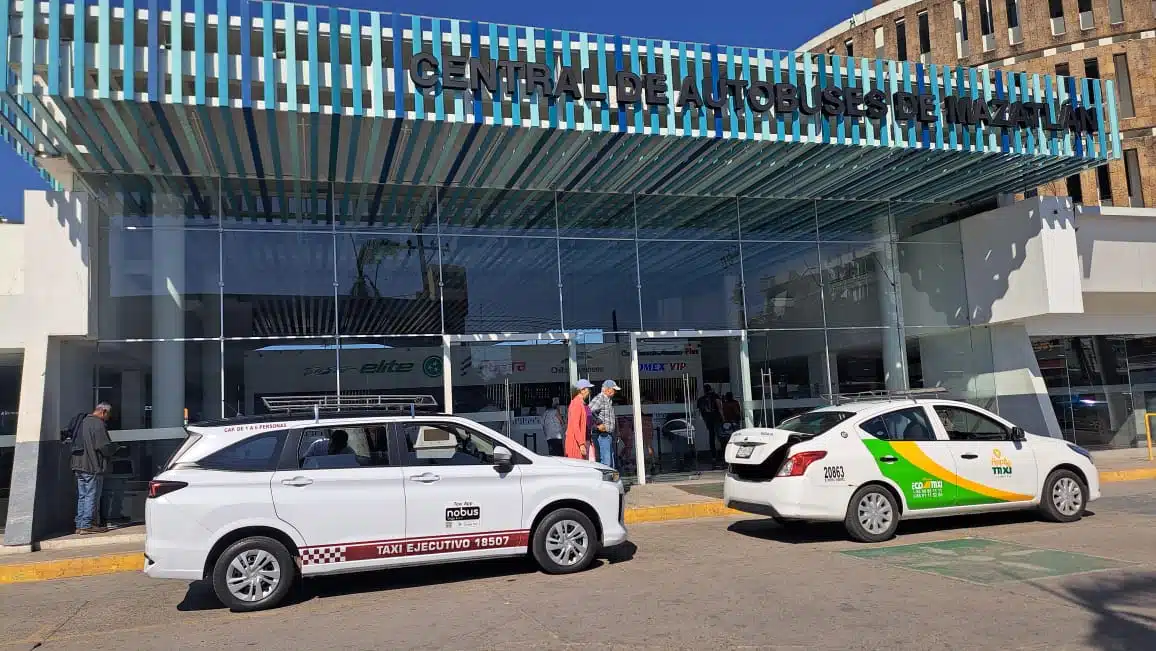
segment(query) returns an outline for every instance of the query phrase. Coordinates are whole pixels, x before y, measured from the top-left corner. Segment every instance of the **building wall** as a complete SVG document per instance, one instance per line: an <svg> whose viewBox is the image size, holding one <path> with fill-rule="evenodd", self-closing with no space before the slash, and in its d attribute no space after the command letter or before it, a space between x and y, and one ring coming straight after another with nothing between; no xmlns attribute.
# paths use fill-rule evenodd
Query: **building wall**
<svg viewBox="0 0 1156 651"><path fill-rule="evenodd" d="M1086 30L1080 28L1077 0L1063 0L1065 33L1054 36L1047 0L1018 0L1022 41L1011 44L1006 0L992 0L993 47L985 51L981 31L980 0L965 0L969 51L961 58L954 0L876 0L875 6L840 23L804 44L800 49L821 53L846 54L846 41L851 39L855 57L876 57L875 28L883 28L883 58L899 59L896 41L896 21L902 18L906 24L907 59L919 60L918 14L926 11L929 19L931 51L922 61L940 65L1002 68L1043 75L1056 75L1056 65L1066 64L1074 77L1088 76L1085 60L1096 59L1101 79L1116 80L1114 55L1125 54L1128 64L1135 117L1120 118L1123 151L1135 149L1141 174L1142 205L1156 208L1156 76L1150 72L1156 61L1156 4L1149 0L1122 0L1124 21L1111 25L1109 18L1109 0L1092 0L1094 26ZM1141 205L1129 198L1124 160L1109 162L1112 206ZM1084 205L1101 205L1096 170L1080 173ZM1041 195L1067 196L1066 180L1060 179L1038 189Z"/></svg>

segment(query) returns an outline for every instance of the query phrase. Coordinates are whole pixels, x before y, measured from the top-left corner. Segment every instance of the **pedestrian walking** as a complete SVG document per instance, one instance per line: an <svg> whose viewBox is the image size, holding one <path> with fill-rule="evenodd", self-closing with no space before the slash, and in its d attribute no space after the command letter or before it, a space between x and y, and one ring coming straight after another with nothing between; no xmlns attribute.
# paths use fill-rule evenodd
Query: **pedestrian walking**
<svg viewBox="0 0 1156 651"><path fill-rule="evenodd" d="M593 386L588 380L583 379L578 381L568 408L564 445L565 456L569 458L582 459L587 458L590 448L589 444L589 413L586 401Z"/></svg>
<svg viewBox="0 0 1156 651"><path fill-rule="evenodd" d="M608 379L603 383L601 392L591 400L590 407L593 417L594 436L599 462L613 468L617 468L615 449L616 419L613 406L613 397L620 388L613 379Z"/></svg>
<svg viewBox="0 0 1156 651"><path fill-rule="evenodd" d="M103 481L109 470L110 463L118 446L110 441L106 424L111 414L111 405L104 401L97 405L92 413L84 418L73 441L70 466L77 480L77 510L75 520L76 534L104 533L108 529L98 525L95 521L98 516Z"/></svg>
<svg viewBox="0 0 1156 651"><path fill-rule="evenodd" d="M550 406L542 416L543 430L548 450L549 456L563 456L564 452L565 417L558 397L554 397Z"/></svg>
<svg viewBox="0 0 1156 651"><path fill-rule="evenodd" d="M720 398L710 385L704 385L704 395L697 400L697 407L708 432L708 439L712 465L719 461L716 442L721 438L723 429L722 402Z"/></svg>

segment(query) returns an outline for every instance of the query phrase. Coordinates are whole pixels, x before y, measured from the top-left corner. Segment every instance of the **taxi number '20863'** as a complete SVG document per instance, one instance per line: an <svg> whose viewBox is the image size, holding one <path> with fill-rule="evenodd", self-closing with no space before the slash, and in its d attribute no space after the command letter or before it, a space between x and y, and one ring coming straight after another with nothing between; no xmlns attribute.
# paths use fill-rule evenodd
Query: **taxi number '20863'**
<svg viewBox="0 0 1156 651"><path fill-rule="evenodd" d="M824 481L841 481L845 479L844 466L824 466Z"/></svg>

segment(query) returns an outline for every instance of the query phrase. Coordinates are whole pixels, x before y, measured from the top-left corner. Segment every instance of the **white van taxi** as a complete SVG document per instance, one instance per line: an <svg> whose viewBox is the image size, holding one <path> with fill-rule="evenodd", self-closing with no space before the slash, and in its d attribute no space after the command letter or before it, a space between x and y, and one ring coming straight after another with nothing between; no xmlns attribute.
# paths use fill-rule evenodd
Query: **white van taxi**
<svg viewBox="0 0 1156 651"><path fill-rule="evenodd" d="M150 577L188 580L210 580L219 599L236 612L271 608L283 600L296 578L413 565L528 555L547 573L563 574L587 569L601 549L626 541L624 488L616 470L589 461L540 456L487 427L461 417L418 410L410 406L407 414L392 410L258 416L188 426L188 438L150 485L146 509L145 573Z"/></svg>
<svg viewBox="0 0 1156 651"><path fill-rule="evenodd" d="M1033 435L992 413L969 404L945 400L916 398L912 391L904 397L849 401L797 415L770 429L743 429L732 435L725 452L729 468L724 484L724 500L731 509L772 517L782 525L811 521L844 522L850 537L863 542L879 542L893 538L900 520L993 511L1038 508L1047 519L1064 523L1079 520L1087 504L1100 496L1099 475L1088 451L1059 439Z"/></svg>

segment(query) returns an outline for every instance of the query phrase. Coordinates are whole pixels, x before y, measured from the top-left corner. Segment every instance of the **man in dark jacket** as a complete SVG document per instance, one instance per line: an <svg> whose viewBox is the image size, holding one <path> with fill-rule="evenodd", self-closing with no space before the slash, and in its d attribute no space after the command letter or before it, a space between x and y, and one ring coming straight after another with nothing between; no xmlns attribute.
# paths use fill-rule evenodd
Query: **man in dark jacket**
<svg viewBox="0 0 1156 651"><path fill-rule="evenodd" d="M101 491L104 477L108 472L110 462L118 446L111 442L106 425L112 407L104 401L96 406L95 410L82 421L72 447L71 467L77 479L78 498L75 522L77 534L101 533L108 530L94 523L99 508Z"/></svg>

